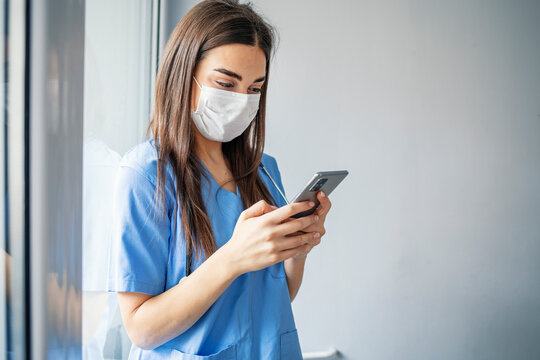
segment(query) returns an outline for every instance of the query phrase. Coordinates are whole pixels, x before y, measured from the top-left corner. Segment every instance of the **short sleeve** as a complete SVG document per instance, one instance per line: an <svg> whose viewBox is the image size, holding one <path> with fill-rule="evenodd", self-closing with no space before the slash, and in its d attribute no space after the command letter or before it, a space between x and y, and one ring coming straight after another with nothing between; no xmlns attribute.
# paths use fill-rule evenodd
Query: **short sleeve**
<svg viewBox="0 0 540 360"><path fill-rule="evenodd" d="M162 202L155 198L156 186L137 169L127 166L120 166L116 177L114 191L112 225L112 237L109 264L108 291L118 291L139 292L151 295L157 295L165 291L167 266L169 250L170 222L168 211L163 215Z"/></svg>

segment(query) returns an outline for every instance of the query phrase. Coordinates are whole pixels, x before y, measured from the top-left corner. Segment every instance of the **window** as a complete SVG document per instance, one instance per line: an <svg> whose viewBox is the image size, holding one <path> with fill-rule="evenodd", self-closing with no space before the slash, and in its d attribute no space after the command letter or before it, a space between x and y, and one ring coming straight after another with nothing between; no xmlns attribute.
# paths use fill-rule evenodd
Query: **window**
<svg viewBox="0 0 540 360"><path fill-rule="evenodd" d="M156 7L153 1L114 0L95 0L86 2L85 27L84 123L83 168L83 359L126 359L131 345L123 327L115 293L106 293L110 236L110 213L115 174L121 158L131 147L144 140L146 127L150 118L153 79L154 57L156 53Z"/></svg>

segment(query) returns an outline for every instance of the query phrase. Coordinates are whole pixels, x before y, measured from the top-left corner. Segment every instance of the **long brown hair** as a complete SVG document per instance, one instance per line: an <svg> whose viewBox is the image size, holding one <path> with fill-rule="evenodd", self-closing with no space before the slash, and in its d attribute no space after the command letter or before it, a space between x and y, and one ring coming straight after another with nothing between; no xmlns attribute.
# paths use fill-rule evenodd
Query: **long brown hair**
<svg viewBox="0 0 540 360"><path fill-rule="evenodd" d="M233 0L206 0L196 5L182 18L173 31L166 45L158 71L155 90L155 102L152 117L147 129L147 136L151 130L158 155L156 196L161 193L163 208L163 215L166 216L165 188L166 176L165 168L167 163L171 165L176 181L177 188L172 221L176 219L177 210L180 205L182 227L186 242L186 251L191 252L194 247L198 259L201 247L207 258L218 249L212 231L212 226L201 193L201 174L210 182L195 154L195 139L190 110L190 101L193 83L191 80L198 63L210 49L223 45L237 43L260 47L266 55L266 80L262 86L258 113L247 129L241 135L230 141L222 144L222 149L240 193L244 209L262 199L272 204L277 205L258 175L258 166L262 157L265 140L265 122L266 94L275 33L271 26L253 10L250 3L242 4ZM190 229L187 215L189 210L194 228Z"/></svg>

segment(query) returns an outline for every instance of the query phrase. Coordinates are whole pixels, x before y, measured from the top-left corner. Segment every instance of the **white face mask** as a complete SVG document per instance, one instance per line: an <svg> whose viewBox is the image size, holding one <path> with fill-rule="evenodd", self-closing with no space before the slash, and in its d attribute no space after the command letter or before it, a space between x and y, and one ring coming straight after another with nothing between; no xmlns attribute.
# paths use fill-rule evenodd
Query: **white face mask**
<svg viewBox="0 0 540 360"><path fill-rule="evenodd" d="M223 142L227 142L235 138L244 132L255 116L258 110L259 104L260 94L246 94L229 91L206 86L200 86L197 80L193 77L201 91L196 111L191 110L192 117L195 124L202 135L211 140Z"/></svg>

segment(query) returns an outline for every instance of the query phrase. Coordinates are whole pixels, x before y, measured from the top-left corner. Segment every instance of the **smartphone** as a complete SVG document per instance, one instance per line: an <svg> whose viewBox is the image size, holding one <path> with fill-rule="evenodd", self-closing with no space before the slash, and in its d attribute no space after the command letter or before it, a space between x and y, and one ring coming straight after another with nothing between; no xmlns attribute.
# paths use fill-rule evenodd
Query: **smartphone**
<svg viewBox="0 0 540 360"><path fill-rule="evenodd" d="M315 203L314 207L306 211L295 214L291 217L298 218L310 215L316 210L320 203L317 198L317 192L322 191L328 196L343 180L348 174L348 170L340 170L338 171L322 171L315 173L304 188L295 196L291 202L313 201Z"/></svg>

